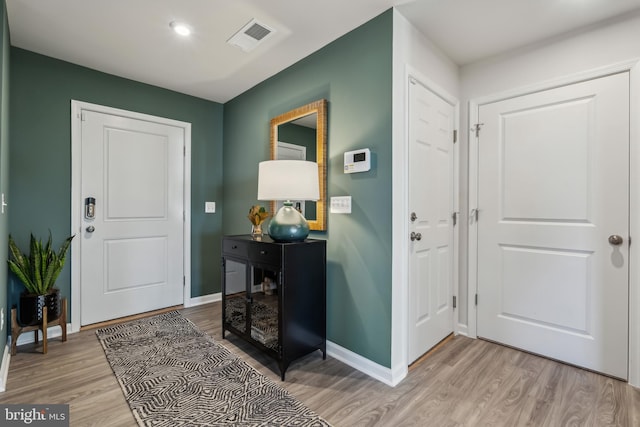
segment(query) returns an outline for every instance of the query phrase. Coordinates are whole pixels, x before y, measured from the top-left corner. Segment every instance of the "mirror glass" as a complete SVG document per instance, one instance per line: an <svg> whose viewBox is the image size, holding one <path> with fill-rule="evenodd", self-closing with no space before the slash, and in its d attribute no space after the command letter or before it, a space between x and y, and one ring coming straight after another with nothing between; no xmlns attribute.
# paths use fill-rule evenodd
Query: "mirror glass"
<svg viewBox="0 0 640 427"><path fill-rule="evenodd" d="M320 197L319 201L294 201L294 206L300 210L309 223L310 230L326 231L326 140L327 118L326 108L327 102L323 99L300 107L285 113L272 119L270 125L270 143L271 159L278 160L304 160L316 162L319 169ZM271 201L271 212L276 213L283 203Z"/></svg>

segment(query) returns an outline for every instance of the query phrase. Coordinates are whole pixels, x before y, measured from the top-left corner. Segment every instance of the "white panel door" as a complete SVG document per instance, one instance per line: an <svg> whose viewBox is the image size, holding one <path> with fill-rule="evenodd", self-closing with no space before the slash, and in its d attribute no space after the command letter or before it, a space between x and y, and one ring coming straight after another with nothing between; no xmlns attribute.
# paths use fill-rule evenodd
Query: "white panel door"
<svg viewBox="0 0 640 427"><path fill-rule="evenodd" d="M479 137L478 304L478 336L621 378L627 378L628 319L629 151L629 78L627 73L623 73L484 105L479 108L479 121L484 124ZM609 236L621 236L622 243L610 242Z"/></svg>
<svg viewBox="0 0 640 427"><path fill-rule="evenodd" d="M183 303L183 169L184 129L163 124L89 111L82 111L82 198L95 197L95 219L83 217L81 243L81 324L85 325Z"/></svg>
<svg viewBox="0 0 640 427"><path fill-rule="evenodd" d="M409 241L409 299L408 358L410 364L453 331L452 287L454 254L452 214L454 210L453 199L454 193L453 182L454 160L453 147L454 107L419 83L410 83L409 89L409 207L411 214L409 230L412 236Z"/></svg>

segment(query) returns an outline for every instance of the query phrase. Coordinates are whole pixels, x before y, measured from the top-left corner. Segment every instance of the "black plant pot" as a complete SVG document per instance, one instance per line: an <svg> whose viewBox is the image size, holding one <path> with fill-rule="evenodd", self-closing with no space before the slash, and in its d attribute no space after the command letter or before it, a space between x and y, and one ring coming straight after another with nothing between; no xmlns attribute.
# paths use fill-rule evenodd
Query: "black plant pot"
<svg viewBox="0 0 640 427"><path fill-rule="evenodd" d="M59 289L52 289L48 294L42 295L28 294L24 293L20 295L20 300L19 321L22 326L29 326L36 325L42 322L43 318L43 307L47 306L47 321L49 322L58 318L61 314L60 292Z"/></svg>

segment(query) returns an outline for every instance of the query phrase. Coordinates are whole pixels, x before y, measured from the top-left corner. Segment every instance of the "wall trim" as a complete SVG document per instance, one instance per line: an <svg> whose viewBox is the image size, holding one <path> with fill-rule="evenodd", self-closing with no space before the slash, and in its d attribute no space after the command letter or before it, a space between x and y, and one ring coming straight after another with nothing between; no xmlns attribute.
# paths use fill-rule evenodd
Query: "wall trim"
<svg viewBox="0 0 640 427"><path fill-rule="evenodd" d="M216 302L222 301L222 293L220 292L218 293L210 294L197 297L193 297L186 301L184 305L185 308L198 306Z"/></svg>
<svg viewBox="0 0 640 427"><path fill-rule="evenodd" d="M375 379L388 385L394 387L407 375L408 367L393 370L389 368L380 365L362 356L336 344L327 340L326 345L328 355Z"/></svg>
<svg viewBox="0 0 640 427"><path fill-rule="evenodd" d="M566 76L470 100L468 115L470 125L477 122L477 115L480 106L486 104L554 88L623 72L630 72L630 158L631 164L629 181L630 187L630 236L640 239L640 173L634 165L640 165L640 58L635 58L630 60L573 74ZM640 387L640 251L629 250L629 326L628 383L635 387ZM472 302L477 289L477 259L478 255L477 236L477 223L469 221L468 234L468 308L468 337L477 338L476 306ZM477 141L474 133L470 129L468 134L469 148L469 193L468 206L470 210L478 207L477 169L478 161Z"/></svg>
<svg viewBox="0 0 640 427"><path fill-rule="evenodd" d="M11 357L10 352L10 347L8 343L4 349L2 360L0 366L0 393L6 391L7 380L8 376L10 361Z"/></svg>
<svg viewBox="0 0 640 427"><path fill-rule="evenodd" d="M81 233L82 214L81 175L81 157L80 153L81 133L81 122L78 116L83 109L111 115L117 115L133 119L150 121L183 128L185 149L184 156L183 208L184 212L183 235L183 273L184 277L183 306L191 301L191 124L187 122L95 104L71 99L71 154L72 158L71 167L71 234ZM81 292L80 277L80 246L81 239L73 239L71 243L71 296L70 300L71 310L71 326L70 331L75 332L79 331L81 326L80 309Z"/></svg>

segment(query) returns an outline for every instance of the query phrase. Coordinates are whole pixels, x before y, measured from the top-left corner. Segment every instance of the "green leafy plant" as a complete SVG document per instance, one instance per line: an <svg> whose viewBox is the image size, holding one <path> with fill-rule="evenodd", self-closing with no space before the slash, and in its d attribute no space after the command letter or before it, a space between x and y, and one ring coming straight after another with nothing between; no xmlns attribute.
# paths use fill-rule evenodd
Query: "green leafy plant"
<svg viewBox="0 0 640 427"><path fill-rule="evenodd" d="M67 251L74 236L74 234L65 240L57 252L52 247L52 237L50 231L46 245L31 234L30 239L30 250L28 255L22 252L17 246L11 235L9 237L9 246L11 258L8 261L10 269L26 287L28 293L38 295L46 295L54 286L58 276L64 266Z"/></svg>

